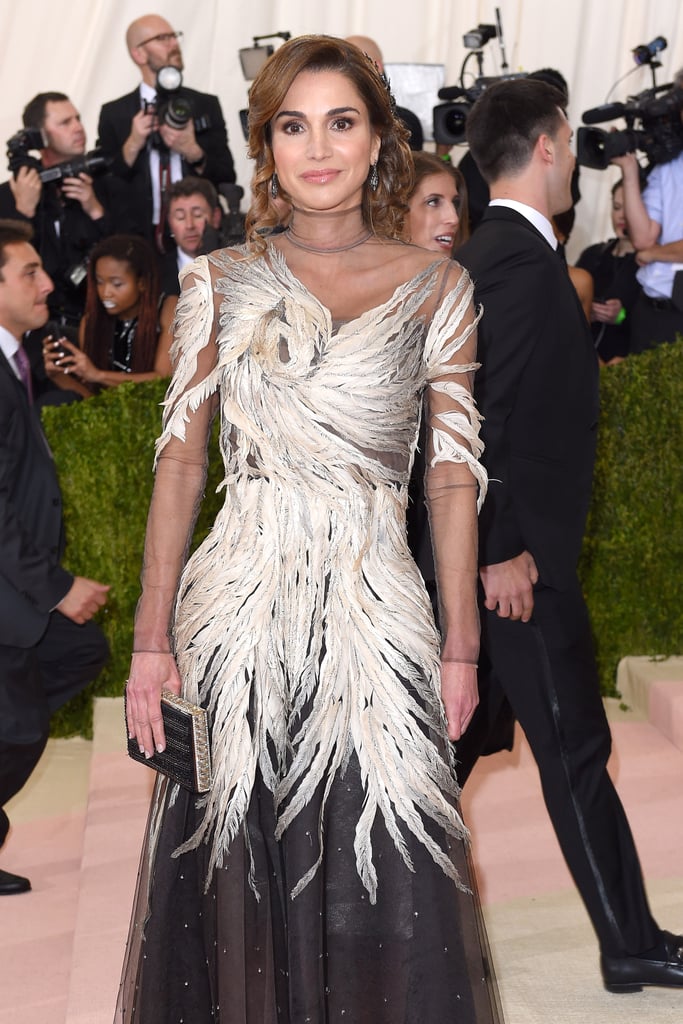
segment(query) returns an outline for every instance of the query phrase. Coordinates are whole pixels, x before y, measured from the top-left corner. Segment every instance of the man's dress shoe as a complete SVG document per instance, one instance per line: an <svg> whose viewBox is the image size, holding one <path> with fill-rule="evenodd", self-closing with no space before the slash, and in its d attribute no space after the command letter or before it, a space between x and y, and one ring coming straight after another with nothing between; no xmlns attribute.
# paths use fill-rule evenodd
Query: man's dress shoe
<svg viewBox="0 0 683 1024"><path fill-rule="evenodd" d="M0 869L0 895L9 895L27 892L31 890L31 885L29 879Z"/></svg>
<svg viewBox="0 0 683 1024"><path fill-rule="evenodd" d="M661 947L652 958L648 956L615 957L601 956L601 968L605 987L608 991L617 993L639 991L645 986L683 987L683 936L661 931Z"/></svg>

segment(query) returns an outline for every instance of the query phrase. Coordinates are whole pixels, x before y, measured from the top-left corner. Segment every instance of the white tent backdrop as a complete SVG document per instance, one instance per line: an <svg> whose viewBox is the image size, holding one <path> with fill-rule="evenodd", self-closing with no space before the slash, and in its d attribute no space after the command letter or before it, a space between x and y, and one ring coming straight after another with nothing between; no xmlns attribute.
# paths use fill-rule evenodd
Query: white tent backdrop
<svg viewBox="0 0 683 1024"><path fill-rule="evenodd" d="M57 90L67 93L82 113L90 149L95 145L98 114L102 103L131 90L139 79L124 47L125 28L135 18L153 9L184 33L185 84L220 96L240 182L248 192L250 173L237 111L246 105L248 83L244 80L237 55L238 48L252 45L253 36L288 30L292 35L322 32L336 35L363 34L378 40L387 62L445 64L447 84L457 84L465 54L462 36L480 23L495 23L495 7L501 10L509 71L528 71L547 66L558 68L568 80L571 96L570 119L578 127L582 111L609 100L622 100L651 86L650 69L636 68L630 50L661 35L668 41L656 82L666 83L683 63L683 7L679 0L501 0L422 0L418 3L392 0L354 0L323 3L319 0L195 0L194 5L180 0L159 0L151 8L137 0L69 0L69 4L46 0L0 3L0 137L5 140L21 127L21 112L27 101L40 91ZM582 197L569 250L571 258L588 243L609 236L609 187L618 173L612 168L605 172L582 170ZM484 47L484 74L500 73L500 53L497 39ZM614 90L615 82L631 72Z"/></svg>

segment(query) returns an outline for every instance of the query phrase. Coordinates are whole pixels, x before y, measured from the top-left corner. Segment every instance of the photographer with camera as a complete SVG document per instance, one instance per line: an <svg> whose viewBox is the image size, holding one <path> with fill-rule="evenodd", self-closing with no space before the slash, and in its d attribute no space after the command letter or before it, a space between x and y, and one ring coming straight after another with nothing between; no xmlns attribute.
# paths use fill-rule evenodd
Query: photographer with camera
<svg viewBox="0 0 683 1024"><path fill-rule="evenodd" d="M179 43L182 33L175 31L165 19L157 15L146 15L132 22L126 33L126 43L131 58L140 70L142 81L134 91L102 106L99 122L99 144L112 159L114 173L128 183L134 208L136 230L155 243L162 253L168 244L168 235L164 241L168 187L189 173L203 177L217 185L236 181L233 160L228 145L226 128L218 97L182 86L183 59Z"/></svg>
<svg viewBox="0 0 683 1024"><path fill-rule="evenodd" d="M99 152L86 153L86 137L79 113L67 96L60 92L45 92L35 96L23 111L24 131L17 132L8 142L9 164L13 177L0 186L0 218L24 219L32 224L35 246L55 287L48 299L51 319L63 326L77 327L84 309L87 255L94 244L121 226L125 213L121 189L111 175L103 174L107 164ZM31 150L40 151L40 159L30 155Z"/></svg>
<svg viewBox="0 0 683 1024"><path fill-rule="evenodd" d="M640 165L633 151L611 157L611 162L620 167L623 177L625 212L629 237L636 249L636 261L640 267L637 277L642 289L631 314L630 352L637 353L662 343L675 341L677 334L683 334L683 176L683 133L679 129L676 137L663 155L669 158L655 164L649 172L645 188L641 195ZM675 75L674 88L665 98L669 106L676 105L683 121L683 68Z"/></svg>

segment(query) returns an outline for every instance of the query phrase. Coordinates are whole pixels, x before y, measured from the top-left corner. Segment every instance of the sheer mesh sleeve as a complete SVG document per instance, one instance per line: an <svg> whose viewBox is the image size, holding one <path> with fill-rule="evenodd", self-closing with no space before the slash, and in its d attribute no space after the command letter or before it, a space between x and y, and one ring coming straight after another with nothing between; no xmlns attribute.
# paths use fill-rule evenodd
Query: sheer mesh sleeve
<svg viewBox="0 0 683 1024"><path fill-rule="evenodd" d="M182 289L176 312L172 358L175 370L165 399L162 434L157 442L156 476L148 518L142 573L142 593L136 615L134 650L169 650L171 616L179 578L187 553L206 481L207 447L211 424L218 405L218 376L214 298L208 262L203 258L189 267L182 279Z"/></svg>
<svg viewBox="0 0 683 1024"><path fill-rule="evenodd" d="M485 470L478 460L483 447L479 437L479 416L472 397L473 376L476 369L476 316L472 302L473 289L468 273L452 264L448 269L441 298L432 318L425 350L428 372L425 412L427 424L425 493L429 516L439 599L444 658L476 663L479 643L479 627L476 598L477 578L477 511L485 496L487 481Z"/></svg>

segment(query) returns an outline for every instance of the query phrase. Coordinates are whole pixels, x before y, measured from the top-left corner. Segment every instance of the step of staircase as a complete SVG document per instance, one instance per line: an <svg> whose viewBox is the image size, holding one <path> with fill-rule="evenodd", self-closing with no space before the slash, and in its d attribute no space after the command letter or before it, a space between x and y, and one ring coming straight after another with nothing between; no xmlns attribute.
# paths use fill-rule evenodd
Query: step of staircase
<svg viewBox="0 0 683 1024"><path fill-rule="evenodd" d="M629 709L625 717L641 718L648 721L679 749L683 751L683 657L673 657L662 659L632 656L621 659L618 667L616 684L621 696L621 703Z"/></svg>

